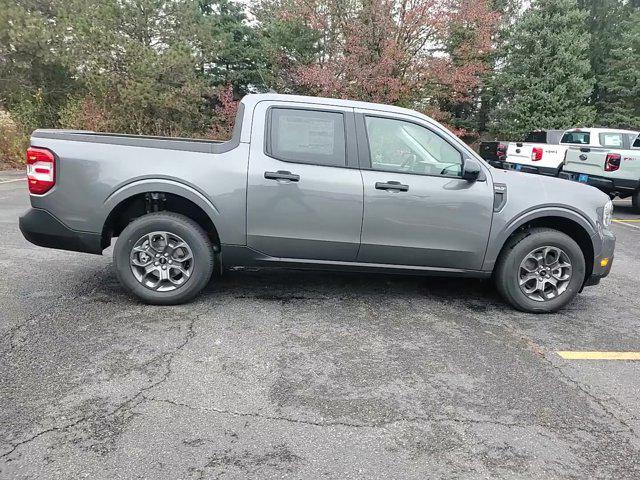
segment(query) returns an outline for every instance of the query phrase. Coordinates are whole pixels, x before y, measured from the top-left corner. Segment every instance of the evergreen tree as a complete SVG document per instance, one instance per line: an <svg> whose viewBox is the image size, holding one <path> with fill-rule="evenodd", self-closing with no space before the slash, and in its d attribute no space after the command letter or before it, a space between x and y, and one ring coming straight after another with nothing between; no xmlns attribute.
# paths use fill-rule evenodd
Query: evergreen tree
<svg viewBox="0 0 640 480"><path fill-rule="evenodd" d="M575 0L534 0L531 5L513 25L512 32L504 46L504 63L500 66L494 87L501 97L493 113L492 129L501 135L514 139L535 128L565 128L590 124L594 122L595 109L588 104L594 83L589 60L589 49L590 35L585 26L586 13L579 9Z"/></svg>
<svg viewBox="0 0 640 480"><path fill-rule="evenodd" d="M628 7L623 0L577 0L579 8L587 12L586 23L586 29L591 33L589 52L592 71L595 79L595 83L590 102L597 107L598 119L601 112L599 106L602 102L601 83L606 80L609 75L607 61L613 49L618 46L621 25L628 13Z"/></svg>
<svg viewBox="0 0 640 480"><path fill-rule="evenodd" d="M620 26L617 33L618 45L610 51L605 63L605 70L607 74L602 77L600 85L600 97L597 104L599 113L598 120L604 126L640 129L640 9L636 8L627 19Z"/></svg>

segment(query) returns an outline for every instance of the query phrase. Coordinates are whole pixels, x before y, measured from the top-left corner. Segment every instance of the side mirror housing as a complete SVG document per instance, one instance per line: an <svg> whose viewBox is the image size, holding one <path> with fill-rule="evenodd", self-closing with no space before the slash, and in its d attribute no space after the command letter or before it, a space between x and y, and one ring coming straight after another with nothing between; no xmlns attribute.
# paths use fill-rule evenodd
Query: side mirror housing
<svg viewBox="0 0 640 480"><path fill-rule="evenodd" d="M484 175L481 167L477 161L471 158L467 158L464 163L463 167L462 176L463 179L469 182L473 182L484 179Z"/></svg>

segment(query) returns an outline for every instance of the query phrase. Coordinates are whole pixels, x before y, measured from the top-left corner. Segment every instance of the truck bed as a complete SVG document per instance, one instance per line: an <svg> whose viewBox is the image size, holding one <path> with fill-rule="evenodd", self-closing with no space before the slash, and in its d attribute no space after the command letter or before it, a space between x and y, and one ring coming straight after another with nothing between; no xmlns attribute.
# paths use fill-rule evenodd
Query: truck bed
<svg viewBox="0 0 640 480"><path fill-rule="evenodd" d="M124 192L129 196L137 192L152 191L180 194L206 211L217 223L224 236L221 241L232 244L244 242L246 237L244 225L249 144L240 142L240 128L235 128L233 138L224 142L202 139L145 136L70 130L35 130L31 137L31 146L47 149L56 154L55 187L44 196L31 195L32 207L44 209L69 229L104 238L103 226L109 213L118 205Z"/></svg>
<svg viewBox="0 0 640 480"><path fill-rule="evenodd" d="M156 148L175 150L182 150L206 153L223 153L232 149L235 145L232 139L227 141L174 137L167 137L123 134L76 130L39 129L32 132L32 138L37 138L61 140L80 142L108 144L137 147Z"/></svg>

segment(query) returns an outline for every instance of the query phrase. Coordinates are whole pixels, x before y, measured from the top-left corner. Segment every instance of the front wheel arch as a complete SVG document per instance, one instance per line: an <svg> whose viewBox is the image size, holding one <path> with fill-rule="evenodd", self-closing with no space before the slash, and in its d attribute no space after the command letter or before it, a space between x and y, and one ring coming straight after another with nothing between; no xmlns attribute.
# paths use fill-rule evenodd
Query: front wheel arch
<svg viewBox="0 0 640 480"><path fill-rule="evenodd" d="M518 236L527 235L527 232L534 228L547 228L559 231L571 237L579 246L583 254L585 261L585 279L589 277L593 271L593 265L595 256L594 245L588 230L582 224L577 221L567 217L555 215L542 216L526 220L517 225L506 238L498 250L492 270L495 270L499 256L503 253L513 239Z"/></svg>

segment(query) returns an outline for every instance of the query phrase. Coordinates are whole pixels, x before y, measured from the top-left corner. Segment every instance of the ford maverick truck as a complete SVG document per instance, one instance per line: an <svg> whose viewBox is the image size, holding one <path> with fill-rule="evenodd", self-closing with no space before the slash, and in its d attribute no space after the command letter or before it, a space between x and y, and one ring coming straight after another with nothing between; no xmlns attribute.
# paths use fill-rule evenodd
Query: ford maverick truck
<svg viewBox="0 0 640 480"><path fill-rule="evenodd" d="M110 134L85 131L35 130L27 154L28 183L32 208L20 218L20 227L26 239L39 246L100 254L117 237L113 253L115 271L123 286L147 303L172 304L188 301L200 292L215 272L232 266L284 267L463 276L494 279L500 294L516 308L533 313L559 310L587 285L593 285L610 272L616 240L610 229L612 205L607 195L591 187L554 178L493 169L456 136L426 115L398 107L334 99L268 94L247 95L240 103L232 139L225 142Z"/></svg>

